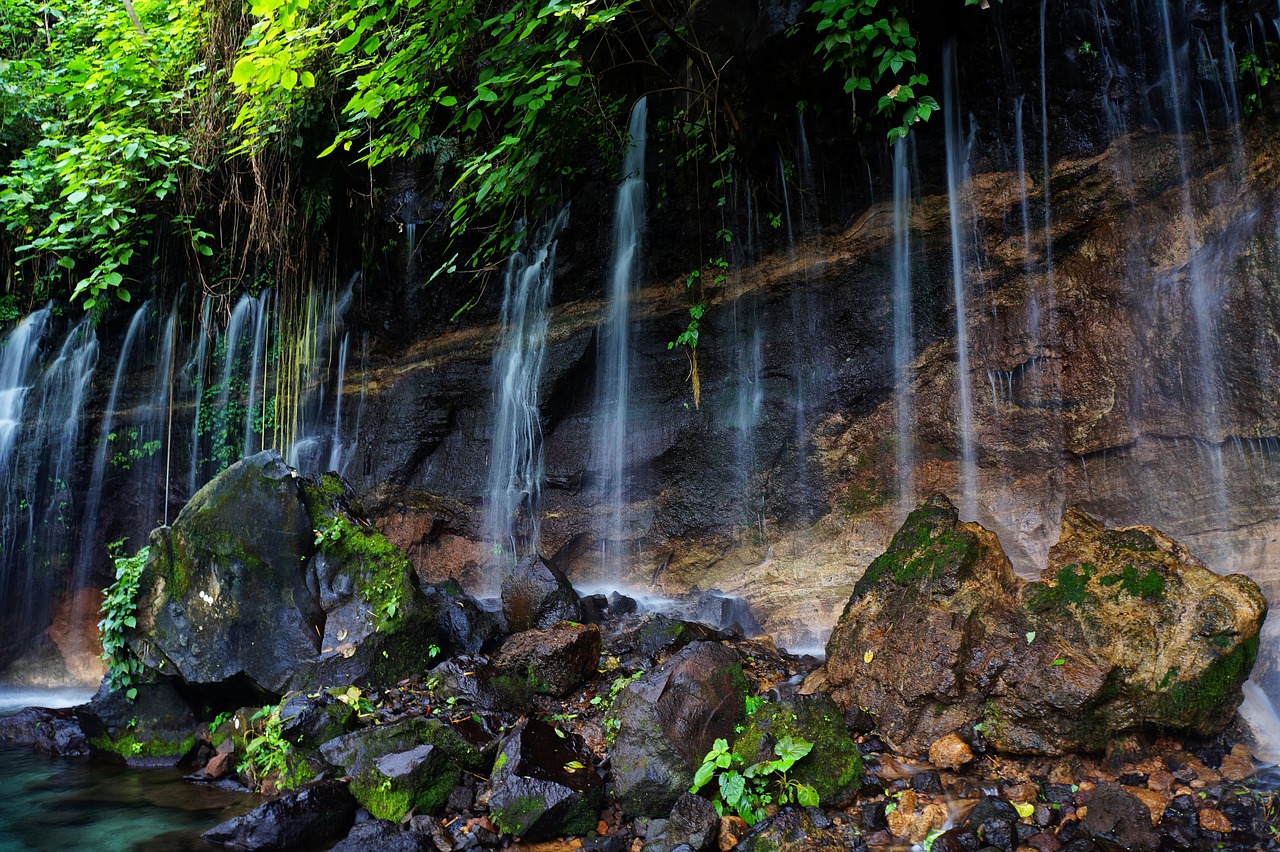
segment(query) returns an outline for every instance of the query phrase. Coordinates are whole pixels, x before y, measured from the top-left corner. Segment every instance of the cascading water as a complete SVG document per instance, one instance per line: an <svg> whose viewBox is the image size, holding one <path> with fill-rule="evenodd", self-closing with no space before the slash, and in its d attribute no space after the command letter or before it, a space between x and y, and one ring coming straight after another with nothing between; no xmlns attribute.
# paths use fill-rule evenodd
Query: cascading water
<svg viewBox="0 0 1280 852"><path fill-rule="evenodd" d="M213 333L211 325L212 297L207 295L202 302L199 325L195 329L196 342L192 359L185 371L194 388L194 407L190 430L191 438L187 494L188 498L194 495L201 483L200 471L201 451L201 419L205 386L206 364L208 356L208 345Z"/></svg>
<svg viewBox="0 0 1280 852"><path fill-rule="evenodd" d="M556 239L568 220L567 207L536 235L533 246L512 255L505 270L499 334L495 350L491 379L493 414L483 533L491 554L489 584L496 588L502 573L524 556L538 552L540 529L540 496L544 471L539 395L555 272Z"/></svg>
<svg viewBox="0 0 1280 852"><path fill-rule="evenodd" d="M914 348L911 283L911 247L910 238L912 205L908 147L907 139L898 139L893 148L893 358L895 397L895 446L897 477L897 490L900 512L904 515L915 506L913 482L914 452L912 427L914 411L912 388L912 364Z"/></svg>
<svg viewBox="0 0 1280 852"><path fill-rule="evenodd" d="M603 576L613 579L621 578L624 566L622 553L627 536L624 512L628 463L629 413L631 380L630 305L632 290L639 276L645 216L645 191L644 172L646 144L647 102L643 97L634 105L629 122L629 145L625 158L615 206L613 258L607 292L608 303L605 321L600 328L597 343L597 392L593 436L593 467L600 481L604 510L600 532Z"/></svg>
<svg viewBox="0 0 1280 852"><path fill-rule="evenodd" d="M301 350L296 381L301 385L291 441L286 441L288 462L304 473L318 473L329 470L341 473L350 459L353 448L343 440L342 398L346 377L346 354L350 333L345 326L347 313L351 306L359 276L355 274L341 290L313 291L308 295L304 336L305 343Z"/></svg>
<svg viewBox="0 0 1280 852"><path fill-rule="evenodd" d="M965 269L967 245L962 236L961 194L967 179L967 147L963 141L959 120L960 108L954 44L949 42L944 49L944 106L946 153L946 166L951 247L952 285L955 309L958 415L956 426L961 458L961 516L967 520L975 520L977 512L977 469L973 419Z"/></svg>
<svg viewBox="0 0 1280 852"><path fill-rule="evenodd" d="M100 422L89 482L85 510L79 532L80 538L73 586L78 589L87 586L95 564L104 561L106 554L98 540L99 520L106 474L116 437L114 426L119 396L136 342L143 334L149 315L151 304L148 300L142 304L133 315L120 350L110 391Z"/></svg>

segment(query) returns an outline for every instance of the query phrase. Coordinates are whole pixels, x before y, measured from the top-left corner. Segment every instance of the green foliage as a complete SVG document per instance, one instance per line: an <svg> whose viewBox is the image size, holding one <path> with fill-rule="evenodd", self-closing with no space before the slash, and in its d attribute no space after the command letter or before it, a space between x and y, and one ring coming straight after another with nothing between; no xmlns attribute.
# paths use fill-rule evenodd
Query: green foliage
<svg viewBox="0 0 1280 852"><path fill-rule="evenodd" d="M788 778L787 774L797 762L809 755L814 745L800 737L784 736L774 746L775 759L756 762L740 772L733 768L741 759L730 750L727 740L717 739L696 772L690 792L696 793L718 776L717 788L713 796L713 803L721 817L730 812L735 813L751 826L765 817L767 806L771 804L786 805L794 803L806 807L819 805L819 795L813 787Z"/></svg>
<svg viewBox="0 0 1280 852"><path fill-rule="evenodd" d="M280 711L283 704L263 706L249 718L243 741L244 749L242 758L237 766L238 772L250 778L255 788L261 790L266 782L274 776L276 789L281 790L293 789L310 779L311 773L304 761L293 761L292 745L284 736Z"/></svg>
<svg viewBox="0 0 1280 852"><path fill-rule="evenodd" d="M552 204L554 183L578 173L581 149L607 147L610 136L598 130L616 125L619 105L602 97L587 62L588 42L606 34L633 3L592 0L522 0L498 5L471 0L347 0L330 7L305 0L255 0L251 10L258 19L231 78L244 101L235 124L245 133L242 148L253 150L279 132L283 117L298 109L310 89L328 77L346 82L350 95L341 109L342 127L325 154L359 145L358 154L370 167L390 159L433 155L438 169L461 154L450 213L452 234L459 236L474 228L487 214L498 210L501 218L482 236L477 262L511 251L515 237L507 226L519 215L535 216Z"/></svg>
<svg viewBox="0 0 1280 852"><path fill-rule="evenodd" d="M98 626L103 649L102 658L107 665L107 688L113 692L123 691L130 701L137 697L137 677L141 674L142 664L130 649L126 639L126 631L136 628L136 602L140 579L149 554L149 547L144 547L132 556L125 556L123 550L126 540L120 540L107 546L114 563L116 581L104 591L104 600L100 611L102 616Z"/></svg>
<svg viewBox="0 0 1280 852"><path fill-rule="evenodd" d="M621 721L609 713L619 693L628 686L636 681L645 673L642 669L630 675L616 677L612 682L607 696L600 694L595 695L590 701L591 705L603 711L605 715L602 725L607 742L612 743L618 732Z"/></svg>
<svg viewBox="0 0 1280 852"><path fill-rule="evenodd" d="M135 27L122 5L112 0L87 0L58 9L10 0L8 28L44 31L0 61L0 100L22 104L17 111L6 110L0 136L6 146L20 151L0 177L0 216L22 256L45 258L67 271L74 291L90 309L107 292L129 302L126 271L159 215L160 203L179 189L183 174L196 170L184 124L192 117L194 100L210 77L195 60L205 25L204 3L139 0L134 4L142 27ZM188 237L195 252L209 254L208 235L171 210L168 222Z"/></svg>
<svg viewBox="0 0 1280 852"><path fill-rule="evenodd" d="M899 74L916 66L918 41L910 26L894 6L880 8L878 0L818 0L808 8L819 17L816 27L820 40L815 52L824 60L824 71L838 66L846 72L845 92L853 99L855 119L857 115L856 99L859 92L871 92L874 86L897 79ZM888 134L891 143L904 136L916 122L926 120L940 107L931 96L917 94L916 89L928 84L927 74L910 74L904 82L896 83L877 99L876 114L893 115L902 108Z"/></svg>
<svg viewBox="0 0 1280 852"><path fill-rule="evenodd" d="M1250 51L1240 56L1238 63L1239 78L1242 84L1251 84L1254 90L1245 94L1244 109L1246 114L1252 114L1260 110L1262 92L1274 78L1280 76L1280 65L1269 59L1260 58L1256 52ZM1273 51L1278 46L1269 42L1267 47Z"/></svg>
<svg viewBox="0 0 1280 852"><path fill-rule="evenodd" d="M158 440L148 441L139 444L140 436L139 430L130 428L124 434L112 432L107 435L107 441L113 443L119 442L121 446L118 451L112 454L110 458L110 464L115 468L121 470L129 470L135 462L154 456L162 446L162 442Z"/></svg>

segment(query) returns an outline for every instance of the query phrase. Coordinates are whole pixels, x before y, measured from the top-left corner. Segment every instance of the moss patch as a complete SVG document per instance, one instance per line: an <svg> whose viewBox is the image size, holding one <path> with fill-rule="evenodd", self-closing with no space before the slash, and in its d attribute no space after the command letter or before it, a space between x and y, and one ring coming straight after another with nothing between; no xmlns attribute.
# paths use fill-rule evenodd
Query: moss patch
<svg viewBox="0 0 1280 852"><path fill-rule="evenodd" d="M1163 575L1155 568L1150 568L1143 574L1130 562L1122 570L1120 574L1112 574L1099 579L1099 583L1105 586L1119 585L1127 593L1133 597L1153 601L1162 601L1165 595L1166 581Z"/></svg>
<svg viewBox="0 0 1280 852"><path fill-rule="evenodd" d="M836 806L845 802L856 792L864 772L860 753L844 725L843 717L834 702L824 696L802 696L785 703L763 705L748 722L744 731L735 741L732 749L744 767L760 761L774 759L773 746L783 738L789 736L813 743L813 750L794 765L789 777L815 788L825 805Z"/></svg>
<svg viewBox="0 0 1280 852"><path fill-rule="evenodd" d="M116 738L104 734L89 739L88 743L91 748L97 751L115 754L126 759L143 758L158 758L181 757L191 752L196 747L196 737L191 735L180 741L153 738L142 740L137 739L132 733L126 733Z"/></svg>
<svg viewBox="0 0 1280 852"><path fill-rule="evenodd" d="M1084 605L1088 596L1087 585L1097 572L1096 566L1086 562L1064 566L1059 569L1053 581L1048 583L1042 581L1030 584L1027 588L1027 599L1029 607L1035 612L1060 611L1073 604L1078 608Z"/></svg>
<svg viewBox="0 0 1280 852"><path fill-rule="evenodd" d="M927 583L951 569L960 567L976 553L976 541L971 534L955 528L956 518L953 509L926 503L911 513L894 537L887 551L871 563L855 586L853 598L860 597L889 575L898 586L914 586Z"/></svg>
<svg viewBox="0 0 1280 852"><path fill-rule="evenodd" d="M1236 695L1240 685L1247 677L1256 659L1260 640L1259 635L1254 635L1207 667L1199 677L1185 681L1174 680L1168 687L1158 706L1156 718L1163 718L1166 724L1206 729L1221 721L1221 715L1234 712ZM1175 673L1172 669L1162 682L1162 686Z"/></svg>

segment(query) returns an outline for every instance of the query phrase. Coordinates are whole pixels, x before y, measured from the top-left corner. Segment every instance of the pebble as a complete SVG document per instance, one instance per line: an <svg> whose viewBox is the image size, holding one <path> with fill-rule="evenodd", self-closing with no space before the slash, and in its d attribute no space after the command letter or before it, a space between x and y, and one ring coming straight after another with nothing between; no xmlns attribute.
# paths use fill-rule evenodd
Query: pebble
<svg viewBox="0 0 1280 852"><path fill-rule="evenodd" d="M736 815L721 817L719 825L718 846L721 852L728 852L736 846L742 837L747 831L747 826L744 820Z"/></svg>
<svg viewBox="0 0 1280 852"><path fill-rule="evenodd" d="M1199 820L1201 828L1205 830L1228 834L1232 832L1232 826L1229 820L1222 812L1212 808L1205 808L1199 812Z"/></svg>
<svg viewBox="0 0 1280 852"><path fill-rule="evenodd" d="M929 749L929 762L940 769L949 770L958 770L972 761L974 756L972 751L968 744L955 733L951 733L934 742Z"/></svg>
<svg viewBox="0 0 1280 852"><path fill-rule="evenodd" d="M1253 775L1255 770L1252 756L1245 744L1241 743L1235 745L1229 754L1224 757L1218 771L1224 779L1230 782L1239 782Z"/></svg>

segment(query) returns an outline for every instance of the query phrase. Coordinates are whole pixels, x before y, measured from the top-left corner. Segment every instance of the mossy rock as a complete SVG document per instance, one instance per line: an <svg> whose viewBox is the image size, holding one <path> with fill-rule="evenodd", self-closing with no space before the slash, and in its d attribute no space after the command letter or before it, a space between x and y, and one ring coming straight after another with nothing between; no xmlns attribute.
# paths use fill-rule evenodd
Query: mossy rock
<svg viewBox="0 0 1280 852"><path fill-rule="evenodd" d="M734 742L732 750L744 767L763 761L775 759L774 745L785 737L804 740L813 744L811 752L795 764L789 774L790 778L813 787L818 793L824 806L835 807L844 805L857 794L864 772L860 754L844 723L843 714L830 696L818 693L810 695L796 695L777 702L765 702L748 718L744 730Z"/></svg>
<svg viewBox="0 0 1280 852"><path fill-rule="evenodd" d="M328 763L352 778L351 791L359 802L380 818L397 819L414 806L425 813L442 808L450 790L458 783L461 769L479 773L485 766L481 754L446 724L433 719L413 718L390 725L364 729L342 736L321 746L320 753ZM431 746L430 752L423 752L419 746ZM383 760L394 755L402 755L401 759Z"/></svg>

